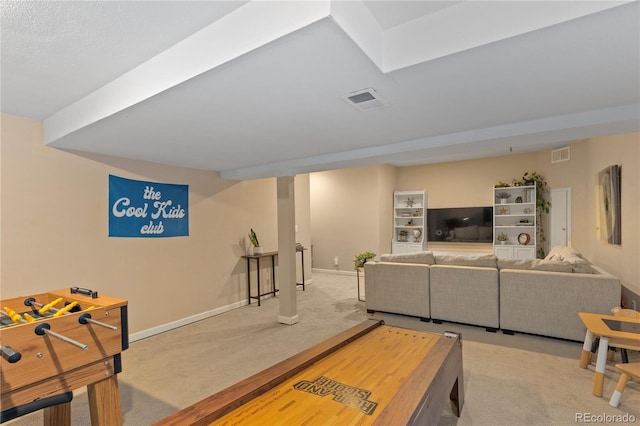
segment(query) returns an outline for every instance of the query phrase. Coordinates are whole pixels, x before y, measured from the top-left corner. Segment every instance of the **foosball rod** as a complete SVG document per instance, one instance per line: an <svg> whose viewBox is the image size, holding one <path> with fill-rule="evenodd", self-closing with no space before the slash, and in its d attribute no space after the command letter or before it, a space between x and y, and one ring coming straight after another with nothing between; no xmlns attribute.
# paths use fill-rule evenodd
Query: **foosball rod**
<svg viewBox="0 0 640 426"><path fill-rule="evenodd" d="M70 338L50 330L50 325L47 323L43 323L36 326L35 330L35 334L40 335L44 335L46 334L64 341L71 344L84 350L88 350L88 345L82 343Z"/></svg>
<svg viewBox="0 0 640 426"><path fill-rule="evenodd" d="M111 329L111 330L116 331L118 330L118 327L113 325L92 319L90 314L84 314L79 321L81 324L85 324L89 322L96 325ZM29 298L24 302L26 306L32 306L40 307L41 310L45 305L37 302L32 298ZM55 313L61 310L51 306L47 309ZM65 315L69 312L64 312Z"/></svg>

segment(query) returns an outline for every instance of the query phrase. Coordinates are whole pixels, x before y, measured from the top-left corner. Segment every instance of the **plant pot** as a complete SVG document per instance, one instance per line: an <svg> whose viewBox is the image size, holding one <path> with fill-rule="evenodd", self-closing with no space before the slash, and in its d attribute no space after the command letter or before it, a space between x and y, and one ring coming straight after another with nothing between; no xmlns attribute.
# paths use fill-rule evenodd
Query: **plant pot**
<svg viewBox="0 0 640 426"><path fill-rule="evenodd" d="M500 200L500 204L505 204L507 203L507 199L503 198L501 199Z"/></svg>
<svg viewBox="0 0 640 426"><path fill-rule="evenodd" d="M263 253L263 247L261 246L250 246L249 250L249 254L252 255L262 255Z"/></svg>
<svg viewBox="0 0 640 426"><path fill-rule="evenodd" d="M500 241L501 246L502 245L505 245L506 243L506 241Z"/></svg>

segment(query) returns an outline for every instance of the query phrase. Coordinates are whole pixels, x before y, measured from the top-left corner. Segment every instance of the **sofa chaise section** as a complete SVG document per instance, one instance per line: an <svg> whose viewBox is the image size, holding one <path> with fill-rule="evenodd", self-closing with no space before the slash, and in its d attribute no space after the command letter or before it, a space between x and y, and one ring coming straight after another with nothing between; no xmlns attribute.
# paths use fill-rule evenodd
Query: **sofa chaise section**
<svg viewBox="0 0 640 426"><path fill-rule="evenodd" d="M502 269L500 273L500 325L504 332L516 331L578 341L584 340L586 330L577 313L586 312L609 314L612 307L619 306L621 298L621 283L617 278L592 265L593 273L581 273Z"/></svg>
<svg viewBox="0 0 640 426"><path fill-rule="evenodd" d="M378 262L368 262L364 264L365 276L365 295L367 311L371 312L377 311L419 317L425 319L430 318L430 287L429 266L425 264Z"/></svg>

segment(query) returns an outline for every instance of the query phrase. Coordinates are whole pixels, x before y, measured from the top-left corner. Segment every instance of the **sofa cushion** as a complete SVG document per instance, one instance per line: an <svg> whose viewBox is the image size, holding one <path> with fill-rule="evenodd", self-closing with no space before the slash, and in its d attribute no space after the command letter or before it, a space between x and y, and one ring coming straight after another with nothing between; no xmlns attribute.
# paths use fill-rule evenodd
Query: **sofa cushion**
<svg viewBox="0 0 640 426"><path fill-rule="evenodd" d="M430 251L423 251L421 252L417 252L405 254L384 254L380 256L380 261L384 262L403 263L411 263L432 265L435 264L434 254Z"/></svg>
<svg viewBox="0 0 640 426"><path fill-rule="evenodd" d="M467 256L439 255L435 255L435 264L438 265L466 266L481 267L486 267L497 268L497 256L490 254L492 255L473 256L475 257Z"/></svg>
<svg viewBox="0 0 640 426"><path fill-rule="evenodd" d="M553 247L546 256L544 260L553 260L560 261L567 260L564 258L570 257L574 257L583 258L581 254L575 249L571 247L563 245L559 245Z"/></svg>
<svg viewBox="0 0 640 426"><path fill-rule="evenodd" d="M505 269L526 270L548 271L553 272L562 272L569 273L573 272L572 266L569 262L553 261L541 259L528 260L508 259L502 259L497 261L498 267L501 270Z"/></svg>
<svg viewBox="0 0 640 426"><path fill-rule="evenodd" d="M497 266L499 270L505 269L526 270L530 270L532 266L532 260L507 259L497 259Z"/></svg>
<svg viewBox="0 0 640 426"><path fill-rule="evenodd" d="M572 272L577 273L593 274L594 270L589 261L585 259L577 250L571 247L559 245L552 248L545 258L544 260L568 262L572 268Z"/></svg>
<svg viewBox="0 0 640 426"><path fill-rule="evenodd" d="M533 259L531 269L533 270L555 272L562 272L569 273L573 272L571 264L567 262L561 261L549 261L542 259Z"/></svg>

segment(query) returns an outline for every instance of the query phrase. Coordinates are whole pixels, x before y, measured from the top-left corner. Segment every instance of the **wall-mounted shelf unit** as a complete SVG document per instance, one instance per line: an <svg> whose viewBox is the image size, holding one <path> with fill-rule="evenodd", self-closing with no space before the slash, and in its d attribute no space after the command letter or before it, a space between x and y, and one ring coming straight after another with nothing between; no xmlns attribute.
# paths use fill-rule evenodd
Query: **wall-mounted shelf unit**
<svg viewBox="0 0 640 426"><path fill-rule="evenodd" d="M395 191L393 200L394 206L393 231L392 253L406 253L417 252L425 250L426 232L426 198L424 189L419 191Z"/></svg>
<svg viewBox="0 0 640 426"><path fill-rule="evenodd" d="M535 259L536 255L536 186L523 186L494 188L494 254L500 259ZM501 237L507 238L501 242Z"/></svg>

